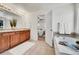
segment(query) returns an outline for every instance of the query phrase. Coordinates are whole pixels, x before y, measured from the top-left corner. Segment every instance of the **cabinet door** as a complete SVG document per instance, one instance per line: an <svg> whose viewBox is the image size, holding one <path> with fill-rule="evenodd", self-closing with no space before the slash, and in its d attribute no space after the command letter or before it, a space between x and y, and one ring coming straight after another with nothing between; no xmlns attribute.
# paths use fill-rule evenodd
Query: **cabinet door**
<svg viewBox="0 0 79 59"><path fill-rule="evenodd" d="M20 42L23 42L25 40L25 36L24 31L21 31L20 34Z"/></svg>
<svg viewBox="0 0 79 59"><path fill-rule="evenodd" d="M0 38L0 52L2 52L8 49L9 47L9 42L10 40L9 35L5 35L4 32Z"/></svg>
<svg viewBox="0 0 79 59"><path fill-rule="evenodd" d="M22 42L28 40L30 37L30 31L21 31L20 34L20 42Z"/></svg>
<svg viewBox="0 0 79 59"><path fill-rule="evenodd" d="M10 39L9 36L3 36L2 39L2 44L3 50L5 50L9 48L9 43Z"/></svg>
<svg viewBox="0 0 79 59"><path fill-rule="evenodd" d="M2 47L3 43L2 45L3 42L1 41L3 41L1 37L0 39L0 52L4 51L3 50L3 45Z"/></svg>
<svg viewBox="0 0 79 59"><path fill-rule="evenodd" d="M30 31L26 31L25 34L25 39L28 40L30 39Z"/></svg>
<svg viewBox="0 0 79 59"><path fill-rule="evenodd" d="M20 43L19 36L19 32L15 32L13 33L15 34L11 35L11 47L15 46Z"/></svg>
<svg viewBox="0 0 79 59"><path fill-rule="evenodd" d="M24 42L27 38L27 31L23 31L22 34L22 39Z"/></svg>

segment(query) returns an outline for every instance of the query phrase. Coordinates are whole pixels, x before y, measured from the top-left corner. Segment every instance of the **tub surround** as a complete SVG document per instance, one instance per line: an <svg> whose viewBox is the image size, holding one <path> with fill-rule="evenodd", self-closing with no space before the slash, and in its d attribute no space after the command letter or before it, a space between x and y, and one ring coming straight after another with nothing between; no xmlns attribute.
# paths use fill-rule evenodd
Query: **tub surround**
<svg viewBox="0 0 79 59"><path fill-rule="evenodd" d="M22 28L24 29L6 29L0 30L0 53L11 48L13 48L13 47L18 45L30 39L30 29Z"/></svg>

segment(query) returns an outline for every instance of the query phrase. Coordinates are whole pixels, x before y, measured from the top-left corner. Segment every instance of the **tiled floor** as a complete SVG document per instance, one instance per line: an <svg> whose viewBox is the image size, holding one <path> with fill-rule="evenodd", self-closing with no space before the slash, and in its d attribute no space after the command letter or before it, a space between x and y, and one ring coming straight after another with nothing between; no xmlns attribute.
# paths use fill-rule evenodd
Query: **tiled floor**
<svg viewBox="0 0 79 59"><path fill-rule="evenodd" d="M40 38L39 39L33 47L26 52L25 51L25 55L54 55L55 53L54 52L54 48L51 47L47 44L46 43L44 40L45 39Z"/></svg>

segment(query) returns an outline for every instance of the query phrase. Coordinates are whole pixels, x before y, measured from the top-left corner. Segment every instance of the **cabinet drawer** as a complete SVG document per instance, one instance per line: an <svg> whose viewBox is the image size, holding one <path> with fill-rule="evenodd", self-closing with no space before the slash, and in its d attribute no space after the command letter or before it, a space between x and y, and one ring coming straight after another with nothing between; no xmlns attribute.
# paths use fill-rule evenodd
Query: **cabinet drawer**
<svg viewBox="0 0 79 59"><path fill-rule="evenodd" d="M3 33L2 36L6 36L13 35L16 33L14 32L10 32L12 33Z"/></svg>

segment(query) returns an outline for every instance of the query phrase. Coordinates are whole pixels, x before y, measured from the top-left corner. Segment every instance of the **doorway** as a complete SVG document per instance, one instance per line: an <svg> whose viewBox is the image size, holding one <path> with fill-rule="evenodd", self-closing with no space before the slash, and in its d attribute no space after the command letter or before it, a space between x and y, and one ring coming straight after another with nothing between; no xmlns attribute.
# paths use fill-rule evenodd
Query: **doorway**
<svg viewBox="0 0 79 59"><path fill-rule="evenodd" d="M53 18L52 20L53 15L52 14L52 10L51 10L47 12L45 18L46 16L45 21L45 41L48 45L52 47L53 45L53 33L52 22Z"/></svg>
<svg viewBox="0 0 79 59"><path fill-rule="evenodd" d="M48 45L52 47L53 45L52 46L53 42L53 37L52 24L52 10L49 11L44 14L40 15L38 15L38 23L37 27L38 31L38 40L44 40Z"/></svg>
<svg viewBox="0 0 79 59"><path fill-rule="evenodd" d="M38 28L37 26L38 32L38 40L44 40L45 42L45 15L38 15Z"/></svg>

